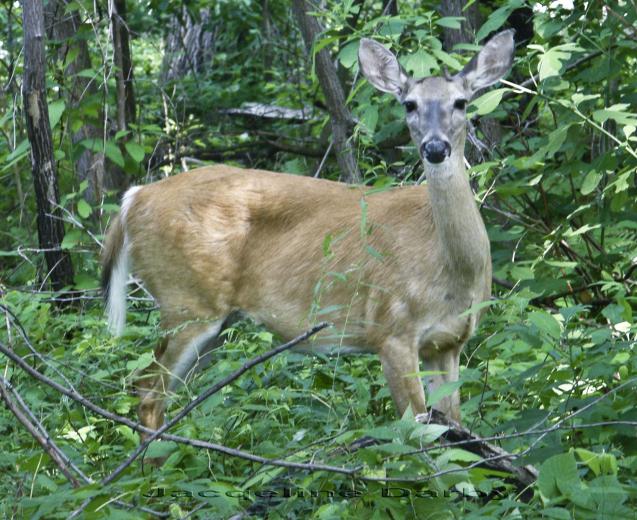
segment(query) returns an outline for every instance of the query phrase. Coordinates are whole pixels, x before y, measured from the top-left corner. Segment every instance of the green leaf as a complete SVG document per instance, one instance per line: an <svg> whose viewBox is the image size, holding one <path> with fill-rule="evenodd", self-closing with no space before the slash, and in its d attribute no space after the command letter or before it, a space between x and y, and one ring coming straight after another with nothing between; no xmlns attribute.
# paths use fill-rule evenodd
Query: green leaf
<svg viewBox="0 0 637 520"><path fill-rule="evenodd" d="M66 233L60 246L63 250L67 250L73 248L81 239L81 231L77 229L73 229Z"/></svg>
<svg viewBox="0 0 637 520"><path fill-rule="evenodd" d="M434 441L449 430L449 426L436 424L420 424L418 423L411 434L410 439L418 438L423 444L427 444Z"/></svg>
<svg viewBox="0 0 637 520"><path fill-rule="evenodd" d="M476 41L478 42L494 31L500 28L506 21L510 13L524 4L523 0L511 0L503 6L494 11L478 31L476 35Z"/></svg>
<svg viewBox="0 0 637 520"><path fill-rule="evenodd" d="M620 103L611 106L605 109L595 111L592 115L594 120L600 123L603 123L609 119L613 119L618 123L624 125L637 125L637 115L627 110L630 105L624 103Z"/></svg>
<svg viewBox="0 0 637 520"><path fill-rule="evenodd" d="M529 321L539 329L555 339L559 338L561 334L561 325L552 315L544 311L536 311L529 314Z"/></svg>
<svg viewBox="0 0 637 520"><path fill-rule="evenodd" d="M457 71L462 70L463 66L456 58L444 51L432 47L432 52L436 58L451 69Z"/></svg>
<svg viewBox="0 0 637 520"><path fill-rule="evenodd" d="M411 54L400 60L406 71L417 77L427 77L431 75L433 71L437 70L438 66L436 61L432 55L422 49L421 49Z"/></svg>
<svg viewBox="0 0 637 520"><path fill-rule="evenodd" d="M595 170L590 170L585 177L582 183L580 190L583 195L587 195L591 193L595 190L599 183L603 175Z"/></svg>
<svg viewBox="0 0 637 520"><path fill-rule="evenodd" d="M596 476L605 475L616 475L618 470L618 465L615 456L609 453L598 453L582 448L575 448L575 452L583 463L591 469Z"/></svg>
<svg viewBox="0 0 637 520"><path fill-rule="evenodd" d="M360 118L361 122L370 133L372 133L375 131L379 116L378 108L373 105L369 105L365 107L365 108Z"/></svg>
<svg viewBox="0 0 637 520"><path fill-rule="evenodd" d="M451 395L462 386L462 381L449 381L451 382L446 382L441 385L432 392L430 394L428 397L428 401L429 405L434 405L438 403L442 398L447 397Z"/></svg>
<svg viewBox="0 0 637 520"><path fill-rule="evenodd" d="M448 16L450 17L444 17L439 19L435 21L436 24L443 27L453 29L461 29L461 24L465 17Z"/></svg>
<svg viewBox="0 0 637 520"><path fill-rule="evenodd" d="M348 69L352 68L355 63L357 63L358 57L358 52L359 42L358 41L354 42L351 42L345 45L340 51L338 55L338 59L344 67Z"/></svg>
<svg viewBox="0 0 637 520"><path fill-rule="evenodd" d="M58 124L60 120L65 109L65 104L64 100L58 100L49 104L48 107L50 125L52 129Z"/></svg>
<svg viewBox="0 0 637 520"><path fill-rule="evenodd" d="M124 166L124 158L117 144L112 141L104 141L100 139L91 138L89 139L85 139L79 142L80 145L95 152L104 152L107 158L117 165L123 168Z"/></svg>
<svg viewBox="0 0 637 520"><path fill-rule="evenodd" d="M81 218L85 219L89 217L92 211L92 209L90 205L83 199L79 199L78 203L77 204L77 211Z"/></svg>
<svg viewBox="0 0 637 520"><path fill-rule="evenodd" d="M477 115L484 115L494 111L500 102L505 92L511 89L507 88L493 89L472 101L470 111L470 116Z"/></svg>
<svg viewBox="0 0 637 520"><path fill-rule="evenodd" d="M140 370L145 368L149 366L154 360L154 356L153 352L148 351L140 354L139 356L127 362L126 365L127 370L131 371Z"/></svg>
<svg viewBox="0 0 637 520"><path fill-rule="evenodd" d="M5 159L5 164L1 171L5 171L28 155L28 151L30 150L30 142L26 138L18 144L15 148Z"/></svg>
<svg viewBox="0 0 637 520"><path fill-rule="evenodd" d="M588 224L588 223L574 230L570 229L564 233L564 236L569 237L580 235L587 232L601 227L601 224Z"/></svg>
<svg viewBox="0 0 637 520"><path fill-rule="evenodd" d="M571 452L553 456L544 462L541 466L537 484L542 496L548 499L557 498L564 495L570 494L571 490L582 488L582 483L578 475L575 458Z"/></svg>
<svg viewBox="0 0 637 520"><path fill-rule="evenodd" d="M124 146L129 154L133 159L133 160L139 164L143 161L145 154L144 148L138 144L132 141L127 141Z"/></svg>
<svg viewBox="0 0 637 520"><path fill-rule="evenodd" d="M540 82L549 77L559 75L565 62L569 60L573 53L583 50L578 46L572 43L569 43L557 46L550 49L541 56L538 68Z"/></svg>
<svg viewBox="0 0 637 520"><path fill-rule="evenodd" d="M105 143L104 150L106 157L110 159L114 163L119 166L123 168L125 163L124 158L118 145L111 141L106 141Z"/></svg>

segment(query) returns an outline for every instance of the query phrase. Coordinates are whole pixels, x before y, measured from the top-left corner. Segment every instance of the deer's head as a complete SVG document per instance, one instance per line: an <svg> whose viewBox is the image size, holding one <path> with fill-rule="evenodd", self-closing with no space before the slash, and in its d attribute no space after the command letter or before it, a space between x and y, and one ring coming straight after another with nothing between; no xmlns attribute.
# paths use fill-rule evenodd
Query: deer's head
<svg viewBox="0 0 637 520"><path fill-rule="evenodd" d="M419 151L421 158L431 164L441 164L454 153L458 153L462 157L465 139L466 117L465 108L476 92L499 81L508 71L512 63L514 51L513 30L506 30L495 35L473 59L455 76L431 77L416 79L409 76L392 53L379 43L369 39L362 39L359 48L359 57L360 69L371 84L381 91L394 94L405 108L407 124L413 140Z"/></svg>

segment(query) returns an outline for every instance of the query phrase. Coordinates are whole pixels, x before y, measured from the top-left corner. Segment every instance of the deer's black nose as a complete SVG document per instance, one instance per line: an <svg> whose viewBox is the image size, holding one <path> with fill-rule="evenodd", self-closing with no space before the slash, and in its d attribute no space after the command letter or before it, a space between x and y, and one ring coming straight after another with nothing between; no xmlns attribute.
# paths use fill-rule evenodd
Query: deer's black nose
<svg viewBox="0 0 637 520"><path fill-rule="evenodd" d="M451 149L450 145L447 141L440 139L432 139L421 144L421 154L427 161L434 164L438 164L445 160L450 155Z"/></svg>

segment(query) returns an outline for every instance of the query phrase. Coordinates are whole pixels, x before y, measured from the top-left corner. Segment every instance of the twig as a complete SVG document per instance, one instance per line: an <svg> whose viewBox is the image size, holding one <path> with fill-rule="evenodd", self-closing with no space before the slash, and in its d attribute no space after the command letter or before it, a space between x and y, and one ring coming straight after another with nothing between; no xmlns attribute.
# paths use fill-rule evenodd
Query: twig
<svg viewBox="0 0 637 520"><path fill-rule="evenodd" d="M67 480L69 480L74 487L80 487L79 482L69 469L67 461L60 456L61 451L50 437L41 426L33 423L27 416L11 399L8 392L8 388L10 384L4 377L0 377L0 397L5 404L7 408L27 430L36 441L40 444L44 451L48 454L58 467Z"/></svg>
<svg viewBox="0 0 637 520"><path fill-rule="evenodd" d="M53 440L44 427L38 420L17 391L9 381L0 376L0 397L5 403L7 407L16 417L49 455L74 488L80 487L80 483L70 471L75 471L87 485L95 482L72 462ZM135 508L161 518L165 518L170 515L145 507L127 503L120 500L112 501L116 506L130 510ZM21 410L10 399L7 390L12 393Z"/></svg>
<svg viewBox="0 0 637 520"><path fill-rule="evenodd" d="M178 414L144 440L132 454L123 462L107 477L100 482L104 485L110 483L120 475L150 444L165 432L176 424L201 403L217 392L237 379L248 370L257 365L262 363L275 356L299 344L330 325L329 323L324 322L315 326L311 329L292 340L271 350L253 358L231 374L209 388L183 408Z"/></svg>
<svg viewBox="0 0 637 520"><path fill-rule="evenodd" d="M267 465L313 471L326 471L350 475L360 471L360 466L352 469L320 464L291 462L279 459L270 459L215 443L191 439L167 433L162 433L160 438L178 443L219 452L224 454ZM155 431L129 419L104 409L90 401L76 391L68 389L33 368L20 357L0 342L0 352L7 356L31 376L40 381L99 415L114 422L122 424L138 432L149 434L155 433Z"/></svg>
<svg viewBox="0 0 637 520"><path fill-rule="evenodd" d="M240 368L203 392L199 397L192 401L186 406L174 417L140 443L133 453L112 472L99 483L106 485L113 481L127 468L128 468L137 457L146 450L150 443L176 424L197 406L223 388L237 379L244 373L251 368L295 346L304 341L329 325L329 323L324 322L315 326L311 329L296 338L265 353L255 357L247 362ZM90 503L90 498L87 498L83 504L70 515L70 519L77 517Z"/></svg>

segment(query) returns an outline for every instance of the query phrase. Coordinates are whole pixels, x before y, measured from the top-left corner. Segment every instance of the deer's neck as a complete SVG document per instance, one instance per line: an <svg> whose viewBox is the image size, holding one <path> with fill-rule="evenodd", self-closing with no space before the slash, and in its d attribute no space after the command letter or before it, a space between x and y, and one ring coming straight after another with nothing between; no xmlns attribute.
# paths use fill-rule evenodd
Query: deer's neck
<svg viewBox="0 0 637 520"><path fill-rule="evenodd" d="M442 259L459 281L464 282L478 278L483 274L490 256L488 239L482 218L479 213L464 165L463 154L454 153L442 165L431 165L425 161L425 170L435 229L440 243Z"/></svg>

